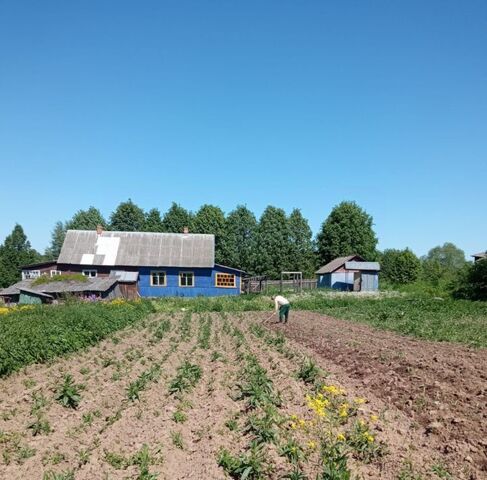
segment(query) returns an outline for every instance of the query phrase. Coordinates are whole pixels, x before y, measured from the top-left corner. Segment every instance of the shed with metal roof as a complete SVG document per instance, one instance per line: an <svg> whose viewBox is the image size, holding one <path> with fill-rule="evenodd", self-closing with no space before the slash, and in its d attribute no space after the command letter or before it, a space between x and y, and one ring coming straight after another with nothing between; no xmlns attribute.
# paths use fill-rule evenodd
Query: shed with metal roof
<svg viewBox="0 0 487 480"><path fill-rule="evenodd" d="M317 284L318 288L328 288L345 291L378 291L380 264L377 262L367 262L359 255L350 255L336 258L320 268L316 273L317 277Z"/></svg>

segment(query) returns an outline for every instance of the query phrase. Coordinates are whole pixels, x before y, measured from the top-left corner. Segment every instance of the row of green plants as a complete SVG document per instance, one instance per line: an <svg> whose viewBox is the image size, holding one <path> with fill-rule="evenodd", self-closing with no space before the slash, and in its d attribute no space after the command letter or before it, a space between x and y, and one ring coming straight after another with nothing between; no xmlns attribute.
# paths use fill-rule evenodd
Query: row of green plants
<svg viewBox="0 0 487 480"><path fill-rule="evenodd" d="M148 301L138 301L134 302L119 301L111 303L98 303L92 304L78 303L56 306L40 306L28 309L16 311L2 317L0 321L0 377L8 375L17 370L32 363L42 363L59 356L74 352L95 344L113 332L124 328L135 323L155 311L152 303Z"/></svg>

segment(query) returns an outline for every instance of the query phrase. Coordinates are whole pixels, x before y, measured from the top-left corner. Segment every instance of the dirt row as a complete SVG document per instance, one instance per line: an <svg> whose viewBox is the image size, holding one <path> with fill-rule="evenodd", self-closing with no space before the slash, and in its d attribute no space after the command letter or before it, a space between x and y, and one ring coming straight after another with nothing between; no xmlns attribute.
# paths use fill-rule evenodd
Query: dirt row
<svg viewBox="0 0 487 480"><path fill-rule="evenodd" d="M390 413L401 413L419 436L418 450L429 449L454 472L456 478L487 479L487 351L483 349L473 349L450 343L428 342L377 330L364 325L335 319L321 314L294 311L291 321L286 325L273 323L269 327L282 333L306 349L337 377L367 395L371 402L382 402ZM260 315L262 321L266 316Z"/></svg>
<svg viewBox="0 0 487 480"><path fill-rule="evenodd" d="M253 334L251 324L260 324L267 315L256 313L187 315L158 315L83 352L45 365L34 365L0 382L0 479L41 479L50 472L72 473L74 479L228 479L217 463L218 453L223 446L238 456L250 442L243 429L248 413L235 394L244 354L252 353L267 371L282 399L281 415L305 415L307 409L305 399L310 387L296 378L297 368L305 357L312 357L328 375L326 381L345 388L349 397L367 397L367 402L361 408L364 415L377 414L380 418L373 434L388 448L385 455L369 464L352 460L350 466L356 478L410 479L442 478L483 479L481 434L486 424L472 426L473 437L462 437L460 428L448 436L450 429L477 418L477 413L463 412L460 404L451 404L449 381L457 381L457 393L464 395L463 382L476 381L477 388L482 388L485 360L482 352L441 345L434 349L437 360L427 361L430 345L314 314L293 311L292 323L286 326L270 324L269 336L280 330L287 338L285 352ZM168 386L185 359L200 367L203 374L192 390L181 394L170 394ZM65 375L72 374L75 383L83 385L79 407L74 409L65 408L55 401L55 391ZM267 450L272 469L265 478L278 479L289 473L291 466L279 453L276 446L270 445ZM136 401L128 399L128 386L155 365L160 365L160 376L147 384ZM52 430L33 436L33 409L36 399L42 398L40 412ZM439 364L455 372L461 363L464 378L449 378ZM317 465L309 464L302 467L309 478L315 478L320 469ZM170 320L171 328L158 337L154 334L163 322ZM445 395L430 397L430 388L419 388L431 381L435 389ZM432 404L441 415L431 419L424 417ZM201 340L205 324L211 334L205 345ZM226 425L229 419L237 419L239 428L232 430ZM175 412L185 414L186 422L175 422ZM143 474L141 464L145 455L149 469ZM476 402L474 412L486 412ZM243 332L244 342L240 341L235 331ZM455 415L455 421L445 424L450 415Z"/></svg>

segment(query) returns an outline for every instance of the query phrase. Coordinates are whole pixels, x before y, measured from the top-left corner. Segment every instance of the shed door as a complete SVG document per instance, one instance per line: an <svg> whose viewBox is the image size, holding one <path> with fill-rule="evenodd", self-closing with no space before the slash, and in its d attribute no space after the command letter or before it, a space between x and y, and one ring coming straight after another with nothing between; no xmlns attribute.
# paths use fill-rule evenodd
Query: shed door
<svg viewBox="0 0 487 480"><path fill-rule="evenodd" d="M353 287L353 291L360 291L361 289L361 272L354 272L354 278Z"/></svg>

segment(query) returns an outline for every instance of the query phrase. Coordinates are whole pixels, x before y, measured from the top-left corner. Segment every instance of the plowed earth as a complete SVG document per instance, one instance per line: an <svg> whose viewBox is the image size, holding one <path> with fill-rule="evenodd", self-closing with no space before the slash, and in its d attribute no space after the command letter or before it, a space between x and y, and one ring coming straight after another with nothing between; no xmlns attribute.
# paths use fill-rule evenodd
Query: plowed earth
<svg viewBox="0 0 487 480"><path fill-rule="evenodd" d="M0 381L0 480L38 480L57 478L83 480L134 479L224 479L228 476L216 461L223 446L236 456L245 451L250 439L245 427L249 412L236 393L244 355L253 354L264 369L283 400L278 412L286 419L292 414L305 415L307 410L305 396L311 388L295 376L304 356L312 357L328 375L325 382L345 388L349 397L366 397L368 402L360 407L360 415L376 414L381 418L373 428L374 437L385 446L385 454L367 464L351 456L349 464L355 478L405 479L438 478L485 479L486 416L485 399L487 353L450 345L421 342L307 312L292 312L291 323L285 326L265 324L272 330L281 330L287 338L284 351L254 334L249 325L261 324L268 315L258 313L155 316L83 352L43 365L34 365ZM178 394L170 393L169 386L184 360L201 367L202 376L193 387ZM78 409L65 408L55 400L57 388L68 372L82 387ZM282 478L294 468L274 444L266 444L267 479ZM139 392L139 399L130 400L128 386L155 365L161 365L160 377L149 380ZM314 479L322 468L316 463L301 464L302 472ZM35 435L31 427L37 416L49 423L49 430ZM158 326L170 319L171 329L155 336ZM183 412L188 419L181 424L175 421L174 412ZM287 434L283 426L277 443ZM236 420L236 427L229 428L229 420ZM205 324L210 335L205 343Z"/></svg>
<svg viewBox="0 0 487 480"><path fill-rule="evenodd" d="M487 478L487 350L467 348L456 344L432 342L417 340L319 314L299 311L293 313L292 321L285 325L272 323L271 328L284 332L285 336L308 348L310 354L341 380L359 390L373 402L380 401L389 412L396 410L404 414L411 427L419 436L419 442L415 447L430 449L451 466L456 475L471 478Z"/></svg>

